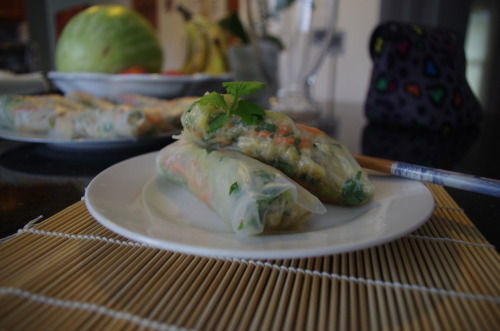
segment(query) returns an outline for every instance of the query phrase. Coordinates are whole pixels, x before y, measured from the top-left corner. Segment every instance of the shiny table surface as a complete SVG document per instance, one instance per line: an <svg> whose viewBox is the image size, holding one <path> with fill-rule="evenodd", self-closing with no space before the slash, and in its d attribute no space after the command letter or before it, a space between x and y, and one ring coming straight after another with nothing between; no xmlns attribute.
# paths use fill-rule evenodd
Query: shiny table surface
<svg viewBox="0 0 500 331"><path fill-rule="evenodd" d="M82 199L85 188L92 179L103 170L116 163L134 156L158 150L170 142L171 138L165 137L146 144L125 144L100 148L83 148L76 146L60 146L53 144L23 142L12 140L0 139L0 239L13 233L38 216L49 217L66 207ZM480 129L446 133L434 133L382 128L368 124L363 116L363 105L343 104L333 106L333 119L322 123L323 129L347 146L353 154L362 154L460 172L478 176L500 179L500 134L497 129L500 122L499 118L486 117ZM453 189L446 189L488 240L499 249L500 243L500 199L480 194Z"/></svg>

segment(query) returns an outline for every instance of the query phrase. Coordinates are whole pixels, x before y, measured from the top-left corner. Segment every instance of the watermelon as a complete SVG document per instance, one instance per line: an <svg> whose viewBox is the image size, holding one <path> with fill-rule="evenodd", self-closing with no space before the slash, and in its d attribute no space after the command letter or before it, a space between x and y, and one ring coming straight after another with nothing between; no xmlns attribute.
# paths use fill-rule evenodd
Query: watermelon
<svg viewBox="0 0 500 331"><path fill-rule="evenodd" d="M129 68L138 66L150 73L157 73L161 70L163 58L162 49L155 30L149 22L134 10L119 5L99 5L90 7L74 16L64 28L56 44L55 57L56 70L63 72L84 72L119 73Z"/></svg>

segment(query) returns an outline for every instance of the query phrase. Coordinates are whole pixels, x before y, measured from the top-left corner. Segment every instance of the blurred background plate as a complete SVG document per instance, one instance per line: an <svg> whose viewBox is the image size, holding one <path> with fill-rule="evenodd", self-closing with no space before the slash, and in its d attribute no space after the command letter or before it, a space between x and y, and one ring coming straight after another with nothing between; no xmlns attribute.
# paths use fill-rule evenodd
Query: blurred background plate
<svg viewBox="0 0 500 331"><path fill-rule="evenodd" d="M202 95L207 91L217 91L221 90L222 82L231 80L231 74L222 74L217 76L213 76L205 74L183 75L143 74L114 74L92 73L67 73L52 71L48 73L48 77L53 83L58 88L65 94L75 90L83 91L98 97L103 97L127 93L136 93L149 96L163 98L173 98L187 95L192 96Z"/></svg>
<svg viewBox="0 0 500 331"><path fill-rule="evenodd" d="M101 138L86 138L70 139L51 137L44 133L21 132L8 130L0 128L0 138L14 141L46 144L52 148L72 150L98 150L121 149L126 149L131 150L148 148L154 150L161 148L172 142L172 136L181 132L179 131L166 132L151 136L131 137Z"/></svg>

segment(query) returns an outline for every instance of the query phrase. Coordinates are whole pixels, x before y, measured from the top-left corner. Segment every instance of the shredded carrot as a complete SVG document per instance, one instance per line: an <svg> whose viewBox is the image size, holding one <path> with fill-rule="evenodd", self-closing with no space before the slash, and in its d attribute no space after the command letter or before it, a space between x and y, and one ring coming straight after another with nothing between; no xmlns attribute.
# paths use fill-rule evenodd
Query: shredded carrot
<svg viewBox="0 0 500 331"><path fill-rule="evenodd" d="M289 134L290 132L289 127L285 125L281 125L277 127L276 131L278 135L285 136Z"/></svg>
<svg viewBox="0 0 500 331"><path fill-rule="evenodd" d="M194 169L198 169L200 168L200 164L198 160L197 159L193 159L192 164L192 165Z"/></svg>
<svg viewBox="0 0 500 331"><path fill-rule="evenodd" d="M295 138L291 137L275 136L274 139L275 142L279 144L287 145L291 145L295 143Z"/></svg>
<svg viewBox="0 0 500 331"><path fill-rule="evenodd" d="M315 135L325 134L324 132L316 128L311 127L301 124L296 124L298 128L302 130L307 131Z"/></svg>
<svg viewBox="0 0 500 331"><path fill-rule="evenodd" d="M201 200L206 203L210 202L209 201L210 195L209 196L208 192L203 192L199 190L196 190L196 196Z"/></svg>
<svg viewBox="0 0 500 331"><path fill-rule="evenodd" d="M210 195L207 189L207 186L205 182L201 182L195 178L190 178L192 179L187 179L188 181L188 189L193 193L201 200L204 202L209 202ZM188 177L183 177L186 178Z"/></svg>
<svg viewBox="0 0 500 331"><path fill-rule="evenodd" d="M306 148L311 148L311 143L310 139L306 138L301 138L299 145L299 148L303 149Z"/></svg>
<svg viewBox="0 0 500 331"><path fill-rule="evenodd" d="M269 137L273 134L269 131L262 130L258 132L258 136L261 137Z"/></svg>
<svg viewBox="0 0 500 331"><path fill-rule="evenodd" d="M187 178L187 174L185 170L179 163L172 162L167 164L166 165L169 170L169 171L177 173L182 176L182 177Z"/></svg>

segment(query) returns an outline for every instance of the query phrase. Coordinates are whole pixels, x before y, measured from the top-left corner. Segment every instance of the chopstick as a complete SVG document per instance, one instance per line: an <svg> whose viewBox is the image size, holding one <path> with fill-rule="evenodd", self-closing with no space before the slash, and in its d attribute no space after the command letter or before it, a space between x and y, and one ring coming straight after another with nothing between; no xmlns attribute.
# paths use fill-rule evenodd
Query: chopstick
<svg viewBox="0 0 500 331"><path fill-rule="evenodd" d="M480 193L496 197L500 197L500 181L497 180L474 176L461 173L438 169L379 158L361 155L355 155L354 157L361 167L396 176L408 178L441 185L444 186Z"/></svg>

